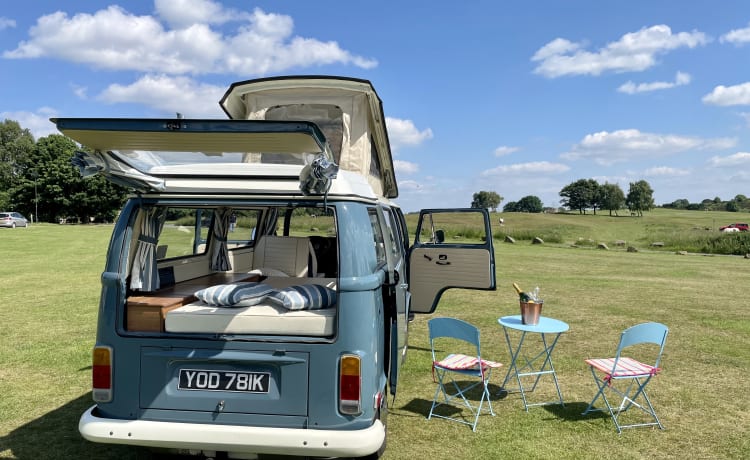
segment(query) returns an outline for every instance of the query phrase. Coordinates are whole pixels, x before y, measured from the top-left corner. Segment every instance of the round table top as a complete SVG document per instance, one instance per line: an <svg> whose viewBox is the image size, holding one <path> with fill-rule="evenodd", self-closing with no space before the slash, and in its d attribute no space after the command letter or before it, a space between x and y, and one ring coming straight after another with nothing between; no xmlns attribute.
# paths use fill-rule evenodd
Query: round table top
<svg viewBox="0 0 750 460"><path fill-rule="evenodd" d="M543 316L540 316L538 324L534 325L527 325L522 323L521 315L514 315L510 316L506 316L498 319L498 323L504 327L506 327L526 332L547 333L561 333L566 331L569 329L569 325L563 321Z"/></svg>

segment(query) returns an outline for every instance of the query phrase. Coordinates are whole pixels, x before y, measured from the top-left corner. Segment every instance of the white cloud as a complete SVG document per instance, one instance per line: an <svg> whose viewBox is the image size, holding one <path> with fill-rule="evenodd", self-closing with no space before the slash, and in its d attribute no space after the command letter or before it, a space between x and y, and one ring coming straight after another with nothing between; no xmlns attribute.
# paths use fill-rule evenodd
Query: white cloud
<svg viewBox="0 0 750 460"><path fill-rule="evenodd" d="M532 61L543 61L556 56L576 52L581 48L582 44L578 44L562 38L556 38L539 49L532 58Z"/></svg>
<svg viewBox="0 0 750 460"><path fill-rule="evenodd" d="M495 176L525 174L533 175L548 174L556 174L565 172L571 169L569 166L559 163L555 163L544 161L538 161L508 165L503 165L490 169L481 172L481 176Z"/></svg>
<svg viewBox="0 0 750 460"><path fill-rule="evenodd" d="M400 181L398 182L398 186L400 190L412 191L416 191L420 190L422 186L419 182L412 180L403 180L405 181Z"/></svg>
<svg viewBox="0 0 750 460"><path fill-rule="evenodd" d="M702 101L707 104L723 106L738 105L750 105L750 81L742 84L727 87L722 85L715 87L713 91L702 98Z"/></svg>
<svg viewBox="0 0 750 460"><path fill-rule="evenodd" d="M419 171L419 165L415 163L401 160L394 160L394 167L397 174L413 174Z"/></svg>
<svg viewBox="0 0 750 460"><path fill-rule="evenodd" d="M0 112L0 120L8 119L17 121L23 129L27 129L31 132L35 139L38 139L53 134L59 134L54 124L49 119L58 116L57 110L47 107L42 107L33 112L24 111L10 112Z"/></svg>
<svg viewBox="0 0 750 460"><path fill-rule="evenodd" d="M741 45L750 42L750 23L748 27L740 29L734 29L720 37L720 42L723 43L727 42L732 43L736 45Z"/></svg>
<svg viewBox="0 0 750 460"><path fill-rule="evenodd" d="M84 100L88 99L88 88L85 86L78 85L74 84L71 84L70 86L73 92L79 99Z"/></svg>
<svg viewBox="0 0 750 460"><path fill-rule="evenodd" d="M673 88L673 87L686 85L690 83L692 77L688 74L683 72L677 72L674 82L656 82L635 84L631 80L620 86L617 91L629 94L633 94L653 91Z"/></svg>
<svg viewBox="0 0 750 460"><path fill-rule="evenodd" d="M289 16L264 12L257 8L251 13L236 13L216 3L204 0L181 11L168 2L156 4L158 11L169 23L179 25L173 29L166 28L154 16L136 16L117 6L109 6L92 14L80 13L71 17L60 11L38 18L36 25L31 28L29 40L19 43L16 49L2 53L5 58L55 58L105 69L174 74L234 73L244 75L262 75L294 68L336 63L371 68L377 65L377 61L351 54L332 41L326 42L293 35L294 22ZM243 22L234 35L212 29L210 25L228 20L232 17ZM198 22L198 15L206 15Z"/></svg>
<svg viewBox="0 0 750 460"><path fill-rule="evenodd" d="M494 155L498 157L508 155L520 150L520 148L518 147L504 146L500 146L494 150Z"/></svg>
<svg viewBox="0 0 750 460"><path fill-rule="evenodd" d="M708 162L710 166L714 167L725 168L734 168L740 166L745 166L750 167L750 153L746 152L739 152L725 157L715 156L710 158Z"/></svg>
<svg viewBox="0 0 750 460"><path fill-rule="evenodd" d="M12 28L16 27L16 23L15 20L8 18L4 17L0 17L0 30L3 30L7 28Z"/></svg>
<svg viewBox="0 0 750 460"><path fill-rule="evenodd" d="M564 39L558 38L550 42L538 50L531 60L539 63L533 72L551 78L568 75L599 75L607 71L618 72L641 71L656 65L656 56L683 47L693 48L707 43L709 39L704 33L696 31L673 34L669 26L663 25L656 25L623 35L618 41L610 43L595 52L586 51L583 44L574 43Z"/></svg>
<svg viewBox="0 0 750 460"><path fill-rule="evenodd" d="M589 160L600 165L609 165L630 160L663 156L692 150L723 149L730 148L736 145L736 139L728 138L702 139L702 138L669 134L645 133L635 129L627 129L610 132L605 131L586 135L581 142L573 146L570 151L562 154L561 158L569 160Z"/></svg>
<svg viewBox="0 0 750 460"><path fill-rule="evenodd" d="M433 133L431 129L427 128L421 131L414 125L413 121L389 117L386 117L386 125L388 130L390 143L394 150L404 145L418 145L427 140L433 138Z"/></svg>
<svg viewBox="0 0 750 460"><path fill-rule="evenodd" d="M147 75L128 85L112 84L96 97L101 100L108 103L139 103L163 112L173 114L178 112L188 118L224 116L220 107L218 102L227 88L199 83L187 77L173 77L165 75Z"/></svg>
<svg viewBox="0 0 750 460"><path fill-rule="evenodd" d="M180 28L196 24L201 24L205 23L214 24L221 24L234 21L243 21L251 19L249 13L231 9L227 9L219 3L208 0L155 0L155 8L157 15L173 27Z"/></svg>
<svg viewBox="0 0 750 460"><path fill-rule="evenodd" d="M643 172L644 176L650 177L654 177L661 176L667 177L686 176L690 174L690 170L663 166L649 168Z"/></svg>

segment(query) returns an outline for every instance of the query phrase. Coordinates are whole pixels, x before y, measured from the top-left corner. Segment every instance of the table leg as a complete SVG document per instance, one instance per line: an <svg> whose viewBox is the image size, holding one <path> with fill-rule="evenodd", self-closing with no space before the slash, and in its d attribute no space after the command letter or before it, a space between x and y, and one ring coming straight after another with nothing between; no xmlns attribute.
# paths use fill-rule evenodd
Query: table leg
<svg viewBox="0 0 750 460"><path fill-rule="evenodd" d="M550 345L547 340L546 334L540 333L543 345L543 350L536 355L530 358L521 354L526 335L526 331L522 332L517 346L514 348L508 332L504 327L504 332L509 350L511 354L511 361L502 385L502 390L509 394L512 391L507 388L508 381L514 376L518 384L518 392L521 394L526 412L530 406L554 404L558 402L550 402L529 404L526 398L526 391L520 377L535 376L534 383L527 391L533 392L536 388L542 376L546 374L552 374L555 386L558 396L559 404L564 405L563 399L554 367L551 357L553 351L561 334L556 334ZM534 363L543 358L541 366L538 370L534 370ZM519 367L518 360L521 356L526 363ZM521 372L527 368L530 372Z"/></svg>

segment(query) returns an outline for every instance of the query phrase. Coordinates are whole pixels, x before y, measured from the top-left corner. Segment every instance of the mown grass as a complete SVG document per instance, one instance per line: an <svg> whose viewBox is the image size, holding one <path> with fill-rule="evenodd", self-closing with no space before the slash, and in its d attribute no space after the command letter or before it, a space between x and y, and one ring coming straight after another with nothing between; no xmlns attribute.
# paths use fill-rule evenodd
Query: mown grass
<svg viewBox="0 0 750 460"><path fill-rule="evenodd" d="M744 255L750 252L750 232L725 234L718 231L718 227L734 222L750 222L750 213L735 213L712 211L694 211L663 209L659 208L645 213L643 217L632 217L628 215L610 216L607 212L589 213L584 215L573 213L539 214L519 213L492 213L493 235L496 241L503 241L507 235L518 241L526 242L540 237L546 244L588 246L596 246L601 242L614 249L619 247L624 250L629 246L639 249L694 252L703 253ZM411 214L406 217L411 229L415 227L417 214ZM450 237L451 231L450 227L445 230Z"/></svg>
<svg viewBox="0 0 750 460"><path fill-rule="evenodd" d="M669 214L636 219L601 216L537 216L541 221L505 214L505 228L562 229L563 245L543 245L496 243L498 291L449 291L443 296L437 314L465 319L481 327L485 356L506 363L510 357L496 318L518 313L517 298L510 284L514 280L527 290L539 285L545 302L543 314L566 321L571 329L562 336L553 356L566 406L536 407L525 413L518 394L492 400L497 416L481 415L476 434L464 425L425 418L434 391L427 340L427 316L418 316L411 324L410 347L396 399L390 403L386 460L476 458L749 458L750 405L744 391L750 364L750 318L746 293L750 280L750 261L741 257L678 255L673 251L633 253L576 248L566 244L580 238L610 242L620 239L651 244L644 224L664 225L661 219L684 218ZM0 457L28 459L84 458L151 458L146 449L90 444L77 434L77 419L90 403L90 349L94 342L100 277L111 226L75 226L41 225L27 229L0 230L0 284ZM583 359L612 354L620 330L641 321L660 321L671 327L661 373L651 385L650 394L667 430L632 429L619 436L608 417L579 415L596 390ZM553 390L545 379L531 400L551 399ZM719 212L716 225L750 218ZM491 379L493 394L498 391L505 369Z"/></svg>

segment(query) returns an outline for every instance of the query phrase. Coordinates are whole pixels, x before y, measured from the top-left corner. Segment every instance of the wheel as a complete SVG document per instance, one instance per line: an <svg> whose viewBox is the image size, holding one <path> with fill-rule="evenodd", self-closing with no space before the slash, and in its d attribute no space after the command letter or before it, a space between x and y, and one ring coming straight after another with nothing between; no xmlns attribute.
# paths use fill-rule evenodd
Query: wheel
<svg viewBox="0 0 750 460"><path fill-rule="evenodd" d="M11 225L11 228L14 229L16 228L16 225L14 221Z"/></svg>

